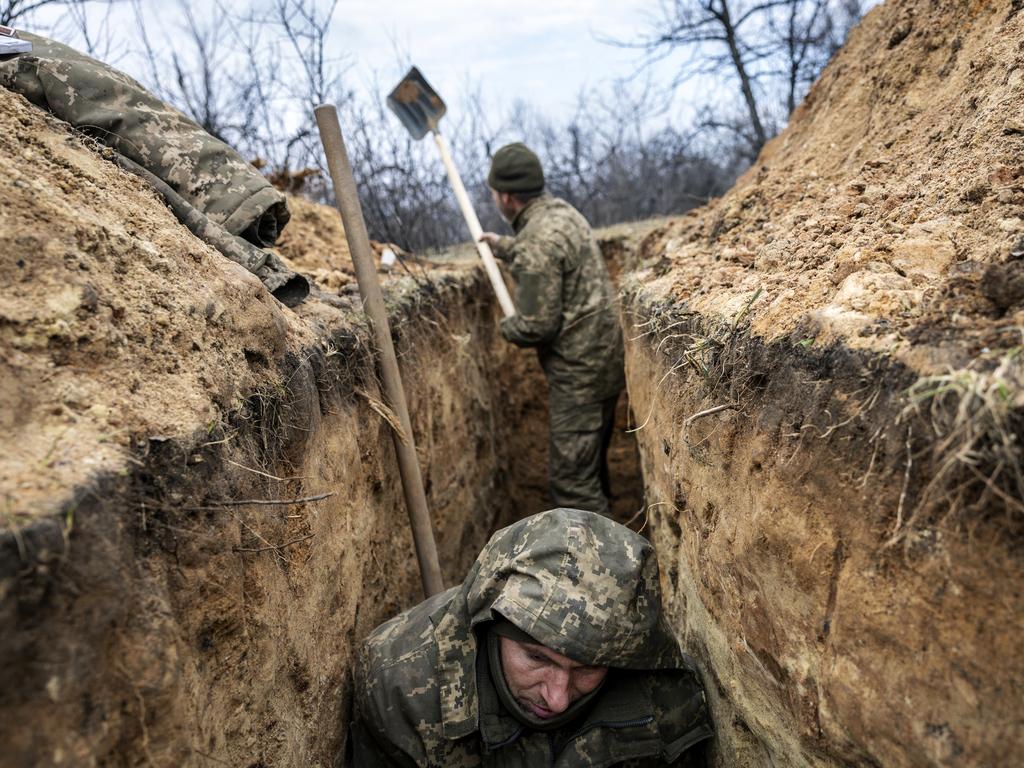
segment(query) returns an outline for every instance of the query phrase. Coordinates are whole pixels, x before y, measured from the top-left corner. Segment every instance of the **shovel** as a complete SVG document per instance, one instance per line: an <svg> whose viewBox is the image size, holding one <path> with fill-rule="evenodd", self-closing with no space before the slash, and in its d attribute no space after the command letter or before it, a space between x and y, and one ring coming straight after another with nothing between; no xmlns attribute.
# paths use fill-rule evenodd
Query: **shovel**
<svg viewBox="0 0 1024 768"><path fill-rule="evenodd" d="M383 297L348 156L335 107L325 103L314 110L326 156L355 270L359 289L377 343L378 357L387 403L394 413L401 428L391 430L425 595L429 597L442 591L444 587L406 400Z"/></svg>
<svg viewBox="0 0 1024 768"><path fill-rule="evenodd" d="M515 315L515 307L489 245L481 240L482 228L445 141L438 128L438 122L447 110L444 102L428 83L416 67L412 67L403 79L387 97L387 105L397 116L416 141L420 141L428 132L432 133L460 207L505 317Z"/></svg>

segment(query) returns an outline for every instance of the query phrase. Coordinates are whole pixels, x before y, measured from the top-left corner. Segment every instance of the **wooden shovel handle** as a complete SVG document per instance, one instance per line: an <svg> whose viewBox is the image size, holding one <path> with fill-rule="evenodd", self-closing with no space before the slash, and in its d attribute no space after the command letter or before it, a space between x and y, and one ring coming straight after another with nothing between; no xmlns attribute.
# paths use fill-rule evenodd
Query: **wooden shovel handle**
<svg viewBox="0 0 1024 768"><path fill-rule="evenodd" d="M404 435L391 430L425 594L429 597L444 589L434 536L415 447L412 428L377 272L335 106L324 104L314 110L334 187L338 210L341 214L361 296L374 333L387 404L396 415Z"/></svg>
<svg viewBox="0 0 1024 768"><path fill-rule="evenodd" d="M483 230L452 158L446 142L440 133L435 130L433 136L440 153L461 210L467 223L504 316L509 318L517 312L494 256L488 243L480 240Z"/></svg>

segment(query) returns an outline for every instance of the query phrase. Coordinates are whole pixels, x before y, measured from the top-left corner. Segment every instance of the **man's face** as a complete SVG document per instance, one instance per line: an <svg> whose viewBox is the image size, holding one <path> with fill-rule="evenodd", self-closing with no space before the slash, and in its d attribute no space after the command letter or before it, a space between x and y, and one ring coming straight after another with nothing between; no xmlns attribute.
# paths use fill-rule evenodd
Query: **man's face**
<svg viewBox="0 0 1024 768"><path fill-rule="evenodd" d="M545 719L564 712L570 705L598 687L607 673L607 668L580 664L542 645L516 641L501 635L500 639L500 655L505 678L513 697L525 711L539 718Z"/></svg>
<svg viewBox="0 0 1024 768"><path fill-rule="evenodd" d="M515 217L518 212L518 208L515 204L515 200L511 194L507 193L499 192L491 188L491 194L495 205L503 217L507 222L511 222Z"/></svg>

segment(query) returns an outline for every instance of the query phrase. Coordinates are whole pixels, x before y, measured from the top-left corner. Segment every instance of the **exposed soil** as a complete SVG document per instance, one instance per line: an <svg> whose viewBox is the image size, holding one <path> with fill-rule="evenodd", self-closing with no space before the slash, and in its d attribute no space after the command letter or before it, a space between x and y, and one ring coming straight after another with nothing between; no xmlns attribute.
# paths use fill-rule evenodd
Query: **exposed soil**
<svg viewBox="0 0 1024 768"><path fill-rule="evenodd" d="M372 626L419 599L420 591L386 424L374 409L380 405L364 321L341 300L307 303L295 314L273 301L256 279L192 237L143 184L121 172L91 145L19 98L0 90L0 167L5 186L0 257L16 285L0 303L4 429L0 435L0 487L4 503L0 548L0 707L5 721L2 765L328 765L344 742L351 648ZM501 342L478 275L462 266L386 281L447 579L459 578L499 517L512 515L506 416L499 404L536 395L503 393L502 368L526 363L525 356ZM303 268L340 230L302 236L301 220L287 252ZM328 268L346 267L335 242ZM451 462L468 444L477 450L467 461ZM520 437L521 456L535 451Z"/></svg>
<svg viewBox="0 0 1024 768"><path fill-rule="evenodd" d="M337 293L346 286L355 286L355 274L340 217L336 211L296 195L288 195L288 204L292 218L280 237L276 250L294 268L313 278L322 289Z"/></svg>
<svg viewBox="0 0 1024 768"><path fill-rule="evenodd" d="M192 237L144 184L120 171L97 147L19 98L0 89L0 176L5 182L0 258L17 285L0 303L0 383L5 404L0 442L0 658L0 709L6 725L0 765L329 765L345 746L352 648L374 626L422 597L400 487L351 267L336 211L298 199L280 251L295 267L314 277L323 293L291 312L272 300L256 279ZM546 508L546 389L534 355L502 341L489 290L475 262L426 263L405 256L405 263L382 276L445 578L457 582L495 526ZM636 445L620 431L613 450L619 506L634 511L640 506Z"/></svg>
<svg viewBox="0 0 1024 768"><path fill-rule="evenodd" d="M1017 2L921 2L882 5L868 15L813 89L785 132L767 146L752 170L724 198L659 228L635 255L643 269L626 276L627 373L639 430L650 530L668 580L673 621L684 644L704 662L717 727L716 760L720 766L935 766L1007 764L1024 748L1024 654L1012 639L1024 625L1022 584L1024 385L1018 353L1024 331L1024 294L1017 292L1024 197L1024 133L1017 129L1024 88L1024 17Z"/></svg>
<svg viewBox="0 0 1024 768"><path fill-rule="evenodd" d="M3 243L0 260L12 286L0 304L0 385L5 406L0 417L0 477L5 513L14 522L59 508L68 491L98 474L120 471L132 436L175 436L214 426L260 384L260 368L282 357L287 346L313 344L313 336L265 292L258 280L190 235L142 182L129 178L58 123L7 90L0 90L0 173L4 191L0 215Z"/></svg>
<svg viewBox="0 0 1024 768"><path fill-rule="evenodd" d="M629 391L620 401L611 455L615 517L649 534L659 550L671 619L683 644L702 662L717 728L717 766L909 766L1010 765L1024 749L1024 654L1017 639L1024 627L1024 481L1020 472L1024 390L1018 353L1024 334L1024 125L1024 17L1019 0L908 0L872 10L777 139L730 194L677 220L624 226L601 234L612 274L622 281ZM377 623L420 599L419 583L365 324L337 214L298 198L279 252L318 282L321 293L292 313L273 301L256 279L192 237L141 182L117 169L97 148L17 97L0 90L0 260L13 286L0 303L0 449L0 709L6 728L0 765L328 765L344 745L352 648ZM546 392L535 356L501 341L489 289L475 264L455 257L436 265L407 258L385 277L385 289L446 579L458 580L494 526L546 508Z"/></svg>
<svg viewBox="0 0 1024 768"><path fill-rule="evenodd" d="M915 529L897 546L887 546L905 487L906 451L899 433L876 434L901 411L907 372L876 367L878 362L837 348L821 356L745 341L736 347L740 361L729 378L758 377L741 408L702 416L713 404L700 377L669 374L681 349L658 344L633 344L628 351L629 386L642 427L638 431L648 505L646 521L668 579L671 615L684 645L703 660L718 728L717 764L725 766L812 765L997 765L1011 760L1023 738L1018 709L1024 678L1024 660L1008 628L1020 626L1024 608L1020 551L996 529L977 527L973 536L930 525ZM842 424L868 381L879 399L868 417Z"/></svg>
<svg viewBox="0 0 1024 768"><path fill-rule="evenodd" d="M704 315L732 318L759 288L763 293L750 309L751 331L769 340L795 333L820 345L840 339L845 345L890 353L919 371L932 372L983 358L991 363L1022 342L1024 291L994 297L983 278L990 268L1021 257L1024 228L1024 132L1019 108L1024 94L1024 20L1013 0L890 3L871 12L795 113L788 129L769 144L753 167L725 197L666 226L647 247L664 260L651 290L678 300Z"/></svg>

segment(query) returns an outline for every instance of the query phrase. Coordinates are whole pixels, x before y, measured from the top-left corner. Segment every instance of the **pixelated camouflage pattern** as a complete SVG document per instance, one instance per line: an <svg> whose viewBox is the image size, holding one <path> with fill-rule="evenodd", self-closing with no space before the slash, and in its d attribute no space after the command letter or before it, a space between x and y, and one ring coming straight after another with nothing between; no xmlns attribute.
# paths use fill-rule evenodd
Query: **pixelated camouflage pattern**
<svg viewBox="0 0 1024 768"><path fill-rule="evenodd" d="M283 196L249 163L225 143L212 136L185 115L153 96L129 76L65 45L36 35L19 32L19 36L33 43L33 51L0 60L0 84L91 135L160 178L198 210L232 234L242 236L259 246L272 245L290 216Z"/></svg>
<svg viewBox="0 0 1024 768"><path fill-rule="evenodd" d="M555 401L549 403L550 426L548 451L550 500L557 506L582 509L605 515L610 514L610 501L606 495L607 478L606 453L614 425L615 407L618 397L614 396L602 402L590 404L578 404Z"/></svg>
<svg viewBox="0 0 1024 768"><path fill-rule="evenodd" d="M219 251L222 255L239 264L257 276L272 295L286 306L293 307L305 300L310 292L310 285L305 277L293 271L273 252L262 250L241 237L230 233L193 207L164 182L149 171L118 153L114 153L114 160L119 166L143 179L162 196L179 221L196 236Z"/></svg>
<svg viewBox="0 0 1024 768"><path fill-rule="evenodd" d="M502 332L506 339L520 346L536 347L551 393L551 399L573 404L595 403L617 394L624 387L623 342L615 305L615 296L602 255L587 220L567 202L549 195L543 195L528 203L512 222L515 236L500 238L495 253L508 263L516 285L515 294L516 314L502 321Z"/></svg>
<svg viewBox="0 0 1024 768"><path fill-rule="evenodd" d="M698 754L686 750L711 736L703 690L692 664L679 651L662 618L658 569L654 551L647 540L602 516L578 510L558 509L530 517L496 533L481 553L464 582L402 614L376 629L362 646L356 668L355 720L350 738L355 766L445 766L459 768L472 766L698 765ZM585 720L552 735L526 730L500 705L478 656L477 631L501 614L545 645L580 662L614 668Z"/></svg>

